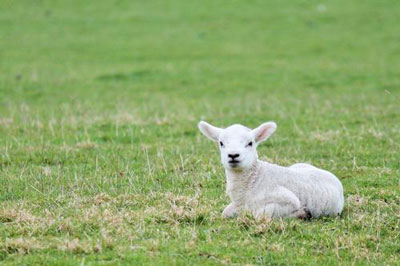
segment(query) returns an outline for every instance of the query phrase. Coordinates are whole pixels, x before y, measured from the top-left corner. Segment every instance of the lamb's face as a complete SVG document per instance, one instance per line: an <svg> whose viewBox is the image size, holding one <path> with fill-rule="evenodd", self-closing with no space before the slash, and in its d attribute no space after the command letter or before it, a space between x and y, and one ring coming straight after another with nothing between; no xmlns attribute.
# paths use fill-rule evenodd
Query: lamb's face
<svg viewBox="0 0 400 266"><path fill-rule="evenodd" d="M245 127L241 125L233 125L221 131L218 141L221 154L221 161L224 167L228 169L237 169L237 170L249 168L253 165L254 161L257 160L256 144L254 135L250 129Z"/></svg>
<svg viewBox="0 0 400 266"><path fill-rule="evenodd" d="M276 130L276 124L272 122L265 123L253 130L241 125L233 125L225 129L215 127L205 122L201 121L198 126L201 132L210 139L218 142L221 154L221 161L225 168L229 170L238 171L244 170L250 168L257 159L258 158L256 149L258 144L268 138Z"/></svg>

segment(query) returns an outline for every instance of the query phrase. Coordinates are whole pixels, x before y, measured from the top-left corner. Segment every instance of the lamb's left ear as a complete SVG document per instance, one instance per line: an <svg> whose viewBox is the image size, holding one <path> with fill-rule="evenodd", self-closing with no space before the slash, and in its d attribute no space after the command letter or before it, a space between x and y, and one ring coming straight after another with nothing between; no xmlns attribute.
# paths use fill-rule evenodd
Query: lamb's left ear
<svg viewBox="0 0 400 266"><path fill-rule="evenodd" d="M203 134L208 138L214 141L218 141L220 133L222 132L222 129L217 127L215 127L208 123L203 121L200 121L198 125L198 127Z"/></svg>
<svg viewBox="0 0 400 266"><path fill-rule="evenodd" d="M274 122L268 122L264 123L258 127L252 130L253 133L255 137L256 142L258 143L264 141L272 135L275 131L277 127L277 124Z"/></svg>

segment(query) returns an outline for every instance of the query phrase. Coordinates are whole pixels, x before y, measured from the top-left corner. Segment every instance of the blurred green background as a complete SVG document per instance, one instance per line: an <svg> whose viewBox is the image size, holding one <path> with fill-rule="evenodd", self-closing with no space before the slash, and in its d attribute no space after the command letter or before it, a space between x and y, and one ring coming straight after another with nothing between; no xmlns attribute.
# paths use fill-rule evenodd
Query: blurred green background
<svg viewBox="0 0 400 266"><path fill-rule="evenodd" d="M116 1L19 1L3 0L0 4L0 223L0 258L10 264L50 262L56 264L96 263L197 264L247 263L252 264L367 264L393 264L399 261L399 188L400 2L387 0L323 1ZM199 134L196 124L201 118L221 127L240 122L252 128L269 119L277 122L278 130L268 143L259 147L260 158L284 165L304 161L334 172L344 184L347 205L342 218L303 223L296 221L273 221L269 226L252 220L223 220L218 217L229 199L225 196L224 173L215 147ZM126 217L116 226L104 217L105 210L117 217ZM169 213L171 206L188 210L185 214ZM92 210L95 214L84 220Z"/></svg>

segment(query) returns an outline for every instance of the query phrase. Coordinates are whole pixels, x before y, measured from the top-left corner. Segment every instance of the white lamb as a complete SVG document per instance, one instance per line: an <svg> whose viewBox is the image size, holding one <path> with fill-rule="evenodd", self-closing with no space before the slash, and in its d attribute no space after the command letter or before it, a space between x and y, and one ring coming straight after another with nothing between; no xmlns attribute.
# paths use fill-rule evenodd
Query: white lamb
<svg viewBox="0 0 400 266"><path fill-rule="evenodd" d="M308 164L304 163L295 164L289 167L285 167L258 160L257 148L258 144L265 140L273 134L278 126L273 122L265 123L252 130L244 126L236 124L224 129L215 127L205 122L201 121L198 125L201 132L210 139L219 143L221 154L221 160L226 172L227 192L232 202L224 209L222 216L226 218L235 216L239 211L250 211L257 219L263 216L274 217L294 217L305 219L327 215L338 215L342 212L344 204L343 189L341 182L331 173Z"/></svg>

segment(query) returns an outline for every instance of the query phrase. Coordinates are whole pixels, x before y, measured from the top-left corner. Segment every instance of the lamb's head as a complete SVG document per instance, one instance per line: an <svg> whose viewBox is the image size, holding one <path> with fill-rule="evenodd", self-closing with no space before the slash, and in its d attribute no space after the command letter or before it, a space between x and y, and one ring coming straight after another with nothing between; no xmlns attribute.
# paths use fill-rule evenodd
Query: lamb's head
<svg viewBox="0 0 400 266"><path fill-rule="evenodd" d="M224 129L213 126L206 122L202 121L197 124L201 132L208 138L214 141L218 142L221 154L221 162L226 169L236 171L240 171L251 168L258 157L256 149L259 143L265 140L273 134L277 126L275 122L267 122L254 129L250 129L244 126L237 124L228 127Z"/></svg>

